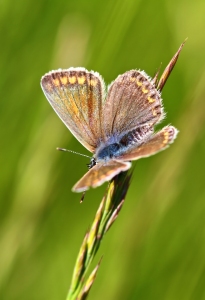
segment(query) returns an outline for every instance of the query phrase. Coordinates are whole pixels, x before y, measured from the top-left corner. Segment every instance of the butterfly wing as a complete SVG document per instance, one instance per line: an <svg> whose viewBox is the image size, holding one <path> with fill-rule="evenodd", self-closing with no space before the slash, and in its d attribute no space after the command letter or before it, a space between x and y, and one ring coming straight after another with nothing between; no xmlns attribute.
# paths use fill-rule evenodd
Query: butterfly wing
<svg viewBox="0 0 205 300"><path fill-rule="evenodd" d="M91 187L95 188L96 187L101 185L105 182L111 180L111 179L122 171L126 171L127 170L131 167L131 163L129 162L121 162L113 160L103 163L99 163L97 164L88 171L75 185L72 190L72 191L77 192L82 192L89 189Z"/></svg>
<svg viewBox="0 0 205 300"><path fill-rule="evenodd" d="M136 160L141 158L150 156L156 154L156 153L165 149L173 142L177 135L178 131L175 127L171 126L167 126L162 129L162 130L148 138L148 140L144 141L141 145L134 147L129 148L123 155L117 158L118 160L123 161L129 161Z"/></svg>
<svg viewBox="0 0 205 300"><path fill-rule="evenodd" d="M104 96L105 86L103 81L99 74L94 72L89 72L83 68L71 68L66 70L62 70L52 71L44 75L41 80L41 86L47 99L57 114L72 133L89 151L94 152L101 135L102 125L102 104Z"/></svg>
<svg viewBox="0 0 205 300"><path fill-rule="evenodd" d="M144 72L132 70L118 76L116 80L109 86L107 99L103 108L103 119L105 139L115 134L119 135L119 134L128 132L145 124L151 127L160 121L164 116L161 100L161 95L151 80Z"/></svg>

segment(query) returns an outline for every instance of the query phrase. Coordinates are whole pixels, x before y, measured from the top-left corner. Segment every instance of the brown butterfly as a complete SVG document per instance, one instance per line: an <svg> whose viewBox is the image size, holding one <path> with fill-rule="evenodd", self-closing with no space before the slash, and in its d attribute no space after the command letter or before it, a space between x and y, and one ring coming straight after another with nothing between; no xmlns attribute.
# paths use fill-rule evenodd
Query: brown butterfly
<svg viewBox="0 0 205 300"><path fill-rule="evenodd" d="M90 72L83 68L70 68L66 70L62 70L52 71L44 75L41 80L41 86L47 99L57 114L67 127L83 146L93 153L93 157L89 166L89 171L73 186L73 191L80 192L99 186L105 182L110 180L120 172L128 170L131 166L131 161L136 160L143 157L147 157L167 148L169 144L173 142L178 132L176 128L172 126L167 126L158 132L154 134L154 126L160 122L164 117L161 94L160 93L176 62L183 45L183 43L172 59L157 83L157 78L158 74L152 79L146 75L145 71L132 70L118 76L116 80L111 83L107 89L101 76L97 73L92 71Z"/></svg>

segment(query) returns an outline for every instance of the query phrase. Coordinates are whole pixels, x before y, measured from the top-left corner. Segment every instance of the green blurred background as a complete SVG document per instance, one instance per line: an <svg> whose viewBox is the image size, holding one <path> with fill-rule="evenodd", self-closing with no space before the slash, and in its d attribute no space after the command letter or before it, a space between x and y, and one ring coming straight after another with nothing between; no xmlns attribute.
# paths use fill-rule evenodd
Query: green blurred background
<svg viewBox="0 0 205 300"><path fill-rule="evenodd" d="M86 229L91 223L107 185L88 192L83 204L79 205L80 195L71 192L72 185L87 171L85 158L56 151L55 147L62 147L89 154L69 132L54 112L43 95L39 84L41 76L52 69L82 66L99 72L109 84L117 75L134 68L143 69L152 77L162 61L161 72L187 36L187 41L176 66L163 91L164 104L167 117L161 126L171 123L181 130L177 140L169 149L155 156L136 162L132 183L122 211L117 221L105 238L93 266L105 254L97 277L88 299L119 299L162 300L205 299L205 108L205 0L192 1L188 0L158 1L122 0L33 1L20 1L2 0L0 12L0 34L1 38L0 59L1 81L0 136L1 144L0 167L0 299L13 300L65 299L70 282L75 260Z"/></svg>

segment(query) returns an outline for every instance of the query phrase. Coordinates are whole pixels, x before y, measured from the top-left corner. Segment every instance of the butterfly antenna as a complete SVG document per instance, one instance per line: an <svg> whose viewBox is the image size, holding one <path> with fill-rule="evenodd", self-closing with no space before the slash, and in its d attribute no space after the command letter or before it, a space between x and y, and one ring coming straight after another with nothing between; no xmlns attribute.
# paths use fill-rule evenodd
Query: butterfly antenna
<svg viewBox="0 0 205 300"><path fill-rule="evenodd" d="M73 153L78 155L86 157L92 159L92 157L79 153L74 151L62 148L57 147L56 150L61 151Z"/></svg>

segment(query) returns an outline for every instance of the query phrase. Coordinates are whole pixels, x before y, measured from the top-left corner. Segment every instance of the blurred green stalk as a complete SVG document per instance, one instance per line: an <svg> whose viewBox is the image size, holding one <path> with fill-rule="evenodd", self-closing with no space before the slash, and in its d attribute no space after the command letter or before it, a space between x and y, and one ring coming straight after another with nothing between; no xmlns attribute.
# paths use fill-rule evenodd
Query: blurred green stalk
<svg viewBox="0 0 205 300"><path fill-rule="evenodd" d="M101 242L105 234L110 228L118 216L120 211L122 207L129 187L132 174L127 172L123 172L117 176L110 182L107 190L105 195L102 200L95 216L93 223L90 229L85 236L78 255L74 269L73 275L68 295L66 300L76 300L86 299L87 296L94 281L102 258L101 258L99 262L88 278L89 279L85 280L85 276L91 263L95 256L97 252Z"/></svg>

